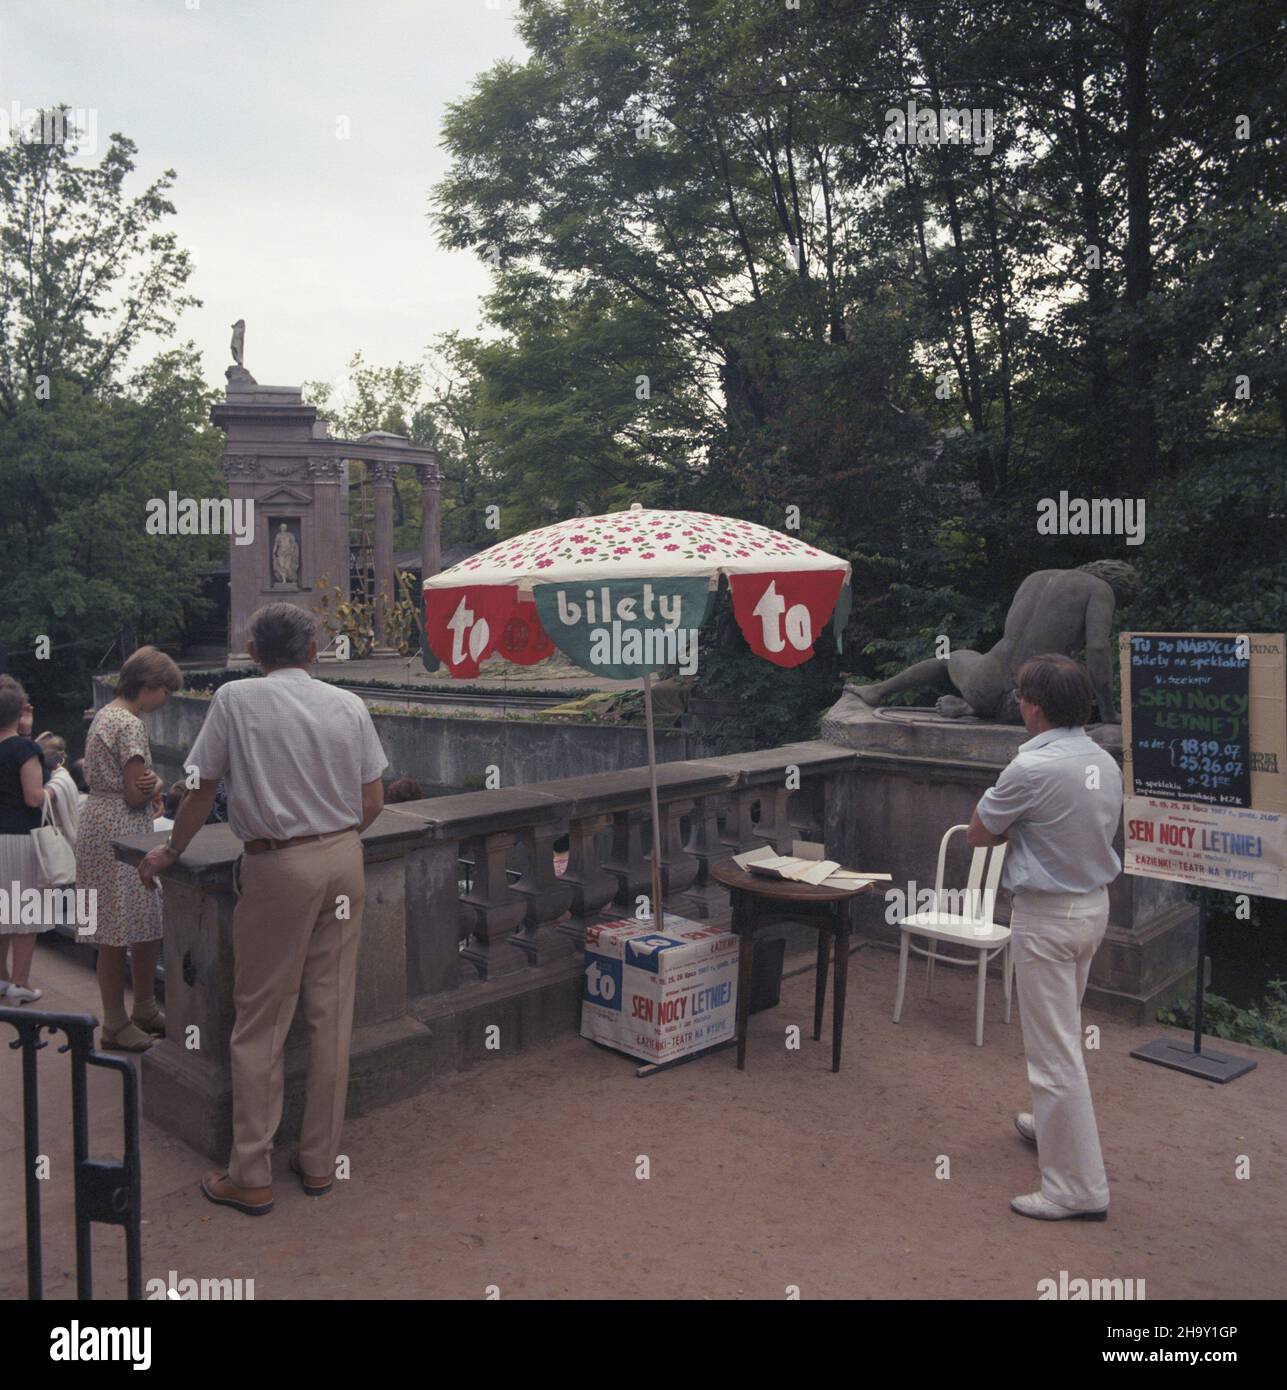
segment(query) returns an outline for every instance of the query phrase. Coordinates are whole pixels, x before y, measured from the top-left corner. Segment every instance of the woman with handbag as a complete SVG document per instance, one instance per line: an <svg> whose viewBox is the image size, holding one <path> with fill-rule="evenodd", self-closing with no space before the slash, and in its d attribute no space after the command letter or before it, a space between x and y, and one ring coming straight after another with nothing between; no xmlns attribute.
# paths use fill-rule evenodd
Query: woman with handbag
<svg viewBox="0 0 1287 1390"><path fill-rule="evenodd" d="M40 866L31 832L40 827L47 794L45 784L48 774L39 745L30 736L33 714L25 689L11 677L0 678L0 889L10 902L0 926L0 1005L15 1005L40 999L42 991L28 986L36 936L54 925L53 921L34 924L22 922L23 890L40 886ZM12 942L12 965L8 962Z"/></svg>
<svg viewBox="0 0 1287 1390"><path fill-rule="evenodd" d="M140 647L126 660L117 678L116 697L97 712L86 736L85 771L90 790L80 818L76 849L76 889L95 889L97 926L91 943L98 947L97 971L103 1008L102 1048L141 1053L164 1033L165 1019L155 997L155 974L162 941L161 908L157 896L144 889L134 868L116 860L111 841L153 831L154 804L159 801L161 780L152 769L148 736L140 716L159 709L170 692L181 688L181 672L173 660L151 646ZM133 1011L125 1013L124 984L127 948L131 952Z"/></svg>

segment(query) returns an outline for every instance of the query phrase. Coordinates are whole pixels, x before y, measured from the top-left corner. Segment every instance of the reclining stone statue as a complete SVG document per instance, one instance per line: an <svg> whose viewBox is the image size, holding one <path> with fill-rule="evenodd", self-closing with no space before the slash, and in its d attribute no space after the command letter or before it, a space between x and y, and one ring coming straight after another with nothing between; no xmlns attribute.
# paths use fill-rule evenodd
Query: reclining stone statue
<svg viewBox="0 0 1287 1390"><path fill-rule="evenodd" d="M1076 658L1084 648L1086 667L1094 689L1101 723L1121 723L1114 696L1112 674L1115 651L1112 641L1112 626L1116 604L1128 602L1136 586L1136 571L1124 562L1104 560L1067 570L1050 569L1033 572L1022 582L1010 606L1002 638L990 651L954 650L945 658L920 661L887 680L865 685L849 683L845 687L873 707L897 692L927 687L954 687L960 694L940 696L935 706L939 714L950 719L972 716L1004 723L1021 723L1015 687L1017 671L1030 656L1055 652Z"/></svg>

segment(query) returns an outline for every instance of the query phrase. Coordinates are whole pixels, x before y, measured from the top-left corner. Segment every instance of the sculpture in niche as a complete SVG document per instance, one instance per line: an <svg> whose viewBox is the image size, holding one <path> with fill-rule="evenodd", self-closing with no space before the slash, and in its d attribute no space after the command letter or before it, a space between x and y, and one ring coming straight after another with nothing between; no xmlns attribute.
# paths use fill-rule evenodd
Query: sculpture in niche
<svg viewBox="0 0 1287 1390"><path fill-rule="evenodd" d="M271 558L274 584L297 586L299 581L300 561L300 551L298 542L289 529L287 524L284 520L279 525L278 531L273 541Z"/></svg>
<svg viewBox="0 0 1287 1390"><path fill-rule="evenodd" d="M954 686L960 695L943 694L936 702L938 714L950 718L973 716L1009 724L1022 724L1014 685L1018 670L1030 656L1055 652L1074 657L1084 648L1086 666L1095 694L1101 723L1121 723L1113 692L1112 673L1115 650L1110 637L1117 602L1128 603L1136 584L1136 570L1122 561L1098 561L1070 570L1041 570L1028 575L1016 592L1007 615L1003 637L986 654L962 648L945 657L921 661L883 682L845 686L871 707L895 693L927 686Z"/></svg>

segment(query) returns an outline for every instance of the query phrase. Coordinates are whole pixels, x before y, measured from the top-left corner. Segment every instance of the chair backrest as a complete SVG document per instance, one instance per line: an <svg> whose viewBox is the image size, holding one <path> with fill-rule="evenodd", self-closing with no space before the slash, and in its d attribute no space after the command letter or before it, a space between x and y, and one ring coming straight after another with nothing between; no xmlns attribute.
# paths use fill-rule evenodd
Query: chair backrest
<svg viewBox="0 0 1287 1390"><path fill-rule="evenodd" d="M1006 844L974 848L964 890L944 890L944 879L947 850L953 834L968 831L968 825L960 824L949 828L941 839L937 863L934 895L936 912L952 911L952 904L944 906L945 892L961 895L962 899L958 915L976 921L990 921L994 919L997 893L1007 848Z"/></svg>

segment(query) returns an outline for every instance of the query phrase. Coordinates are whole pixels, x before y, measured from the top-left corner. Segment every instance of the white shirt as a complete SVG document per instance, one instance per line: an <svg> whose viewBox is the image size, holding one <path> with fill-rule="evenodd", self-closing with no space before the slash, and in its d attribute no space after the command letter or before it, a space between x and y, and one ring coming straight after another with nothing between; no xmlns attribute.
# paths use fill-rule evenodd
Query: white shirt
<svg viewBox="0 0 1287 1390"><path fill-rule="evenodd" d="M1092 740L1082 728L1062 727L1041 733L1022 744L993 787L984 793L977 806L980 823L992 834L1007 832L1007 849L1001 885L1015 892L1086 893L1107 885L1121 873L1121 861L1111 846L1122 811L1122 775L1113 756Z"/></svg>
<svg viewBox="0 0 1287 1390"><path fill-rule="evenodd" d="M312 678L305 669L287 666L260 678L238 679L219 687L185 766L195 765L201 782L224 780L231 830L242 842L255 838L290 839L304 835L331 833L359 825L362 819L361 786L378 779L388 763L366 706L356 694Z"/></svg>

